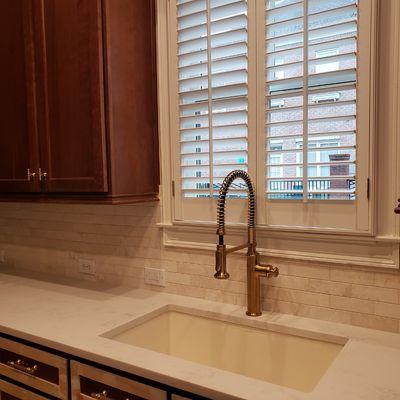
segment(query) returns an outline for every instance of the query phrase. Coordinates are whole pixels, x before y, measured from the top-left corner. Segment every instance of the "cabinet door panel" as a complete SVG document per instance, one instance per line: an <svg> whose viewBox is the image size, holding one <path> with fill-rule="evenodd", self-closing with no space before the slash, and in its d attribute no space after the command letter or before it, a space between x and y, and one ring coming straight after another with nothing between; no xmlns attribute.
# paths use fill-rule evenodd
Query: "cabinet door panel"
<svg viewBox="0 0 400 400"><path fill-rule="evenodd" d="M45 192L107 192L107 176L105 140L102 30L102 13L100 0L39 0L41 6L38 11L39 31L39 46L42 50L37 74L41 77L40 116L41 169L48 174L42 185Z"/></svg>
<svg viewBox="0 0 400 400"><path fill-rule="evenodd" d="M107 62L108 104L109 142L112 157L110 165L110 171L113 193L123 195L157 195L159 182L158 169L157 95L156 90L157 83L155 55L155 3L151 0L104 0L105 30L105 39L107 50L106 58Z"/></svg>
<svg viewBox="0 0 400 400"><path fill-rule="evenodd" d="M28 180L28 168L32 173L37 172L38 163L38 147L35 114L35 98L33 17L32 4L30 0L1 0L0 5L0 192L6 193L17 192L32 192L39 191L38 181L33 178Z"/></svg>

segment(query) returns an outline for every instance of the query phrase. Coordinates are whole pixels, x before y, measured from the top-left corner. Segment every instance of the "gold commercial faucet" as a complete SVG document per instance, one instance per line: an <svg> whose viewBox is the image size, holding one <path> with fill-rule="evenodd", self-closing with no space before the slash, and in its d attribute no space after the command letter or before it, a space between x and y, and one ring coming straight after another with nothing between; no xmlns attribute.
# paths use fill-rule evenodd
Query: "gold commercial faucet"
<svg viewBox="0 0 400 400"><path fill-rule="evenodd" d="M259 254L256 250L255 209L255 193L252 182L248 173L242 170L234 170L227 175L223 182L219 192L217 216L218 227L217 234L219 237L216 253L216 272L213 276L218 279L229 279L229 274L227 271L226 260L227 254L246 248L247 248L247 309L246 314L250 316L259 316L262 314L261 303L261 296L260 277L275 277L279 275L279 269L271 265L261 263ZM232 182L240 178L246 183L248 191L248 240L246 244L228 248L224 245L225 225L225 206L227 194Z"/></svg>

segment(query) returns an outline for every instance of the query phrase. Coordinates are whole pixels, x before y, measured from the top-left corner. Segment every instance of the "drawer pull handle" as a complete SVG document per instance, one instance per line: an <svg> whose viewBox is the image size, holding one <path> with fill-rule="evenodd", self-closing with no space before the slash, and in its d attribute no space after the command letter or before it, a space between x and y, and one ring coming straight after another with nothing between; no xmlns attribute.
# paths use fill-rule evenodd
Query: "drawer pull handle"
<svg viewBox="0 0 400 400"><path fill-rule="evenodd" d="M25 363L20 359L16 360L18 361L7 361L7 365L13 368L31 375L33 375L37 372L38 368L38 364L37 366L36 364L30 367L23 364Z"/></svg>
<svg viewBox="0 0 400 400"><path fill-rule="evenodd" d="M103 392L97 393L93 393L92 392L91 397L98 400L114 400L113 398L109 397L108 396L108 392L105 390L101 391ZM124 399L122 400L131 400L128 398Z"/></svg>
<svg viewBox="0 0 400 400"><path fill-rule="evenodd" d="M31 171L28 167L27 172L27 181L30 181L35 180L36 173L35 172L31 172Z"/></svg>
<svg viewBox="0 0 400 400"><path fill-rule="evenodd" d="M41 168L39 168L39 174L38 172L39 177L39 181L43 181L46 180L48 175L47 172L43 172Z"/></svg>

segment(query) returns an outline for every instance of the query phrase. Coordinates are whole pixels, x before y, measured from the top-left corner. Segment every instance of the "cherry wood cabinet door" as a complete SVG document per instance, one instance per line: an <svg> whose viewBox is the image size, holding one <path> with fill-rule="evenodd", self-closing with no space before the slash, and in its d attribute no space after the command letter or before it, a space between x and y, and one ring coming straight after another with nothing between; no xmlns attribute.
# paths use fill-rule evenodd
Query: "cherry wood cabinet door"
<svg viewBox="0 0 400 400"><path fill-rule="evenodd" d="M38 145L35 112L35 91L34 38L32 4L32 0L0 0L0 7L0 192L6 193L29 192L36 192L40 190L38 182L33 175L28 175L28 170L33 174L38 170Z"/></svg>
<svg viewBox="0 0 400 400"><path fill-rule="evenodd" d="M108 92L108 124L109 146L111 155L110 162L110 180L113 193L123 195L156 197L159 183L157 115L157 91L155 36L155 2L151 0L103 0L105 23L104 33L107 51L106 56Z"/></svg>
<svg viewBox="0 0 400 400"><path fill-rule="evenodd" d="M107 192L107 168L105 135L102 20L101 0L36 0L36 11L37 47L39 52L37 74L39 80L38 111L41 163L41 171L46 175L40 175L43 191L49 193L96 193Z"/></svg>

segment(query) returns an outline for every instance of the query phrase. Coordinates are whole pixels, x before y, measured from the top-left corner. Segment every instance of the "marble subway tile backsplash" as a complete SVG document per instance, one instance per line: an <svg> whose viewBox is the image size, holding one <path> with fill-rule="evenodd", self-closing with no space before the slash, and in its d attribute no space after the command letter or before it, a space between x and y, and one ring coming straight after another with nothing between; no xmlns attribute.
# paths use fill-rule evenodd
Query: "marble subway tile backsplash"
<svg viewBox="0 0 400 400"><path fill-rule="evenodd" d="M19 269L36 270L51 275L63 275L77 278L104 281L110 284L150 288L154 290L196 297L244 306L246 302L246 278L245 259L241 256L231 256L230 261L231 280L223 281L213 279L214 265L214 253L164 248L162 244L162 233L156 224L161 220L161 205L156 203L128 206L44 204L20 203L0 203L0 250L6 250L6 264ZM393 332L400 332L400 274L396 271L391 272L324 265L308 262L298 262L276 259L271 261L281 269L279 278L263 281L263 309ZM163 268L167 271L167 287L148 286L143 283L144 267ZM95 260L95 276L79 274L79 262L81 258Z"/></svg>

